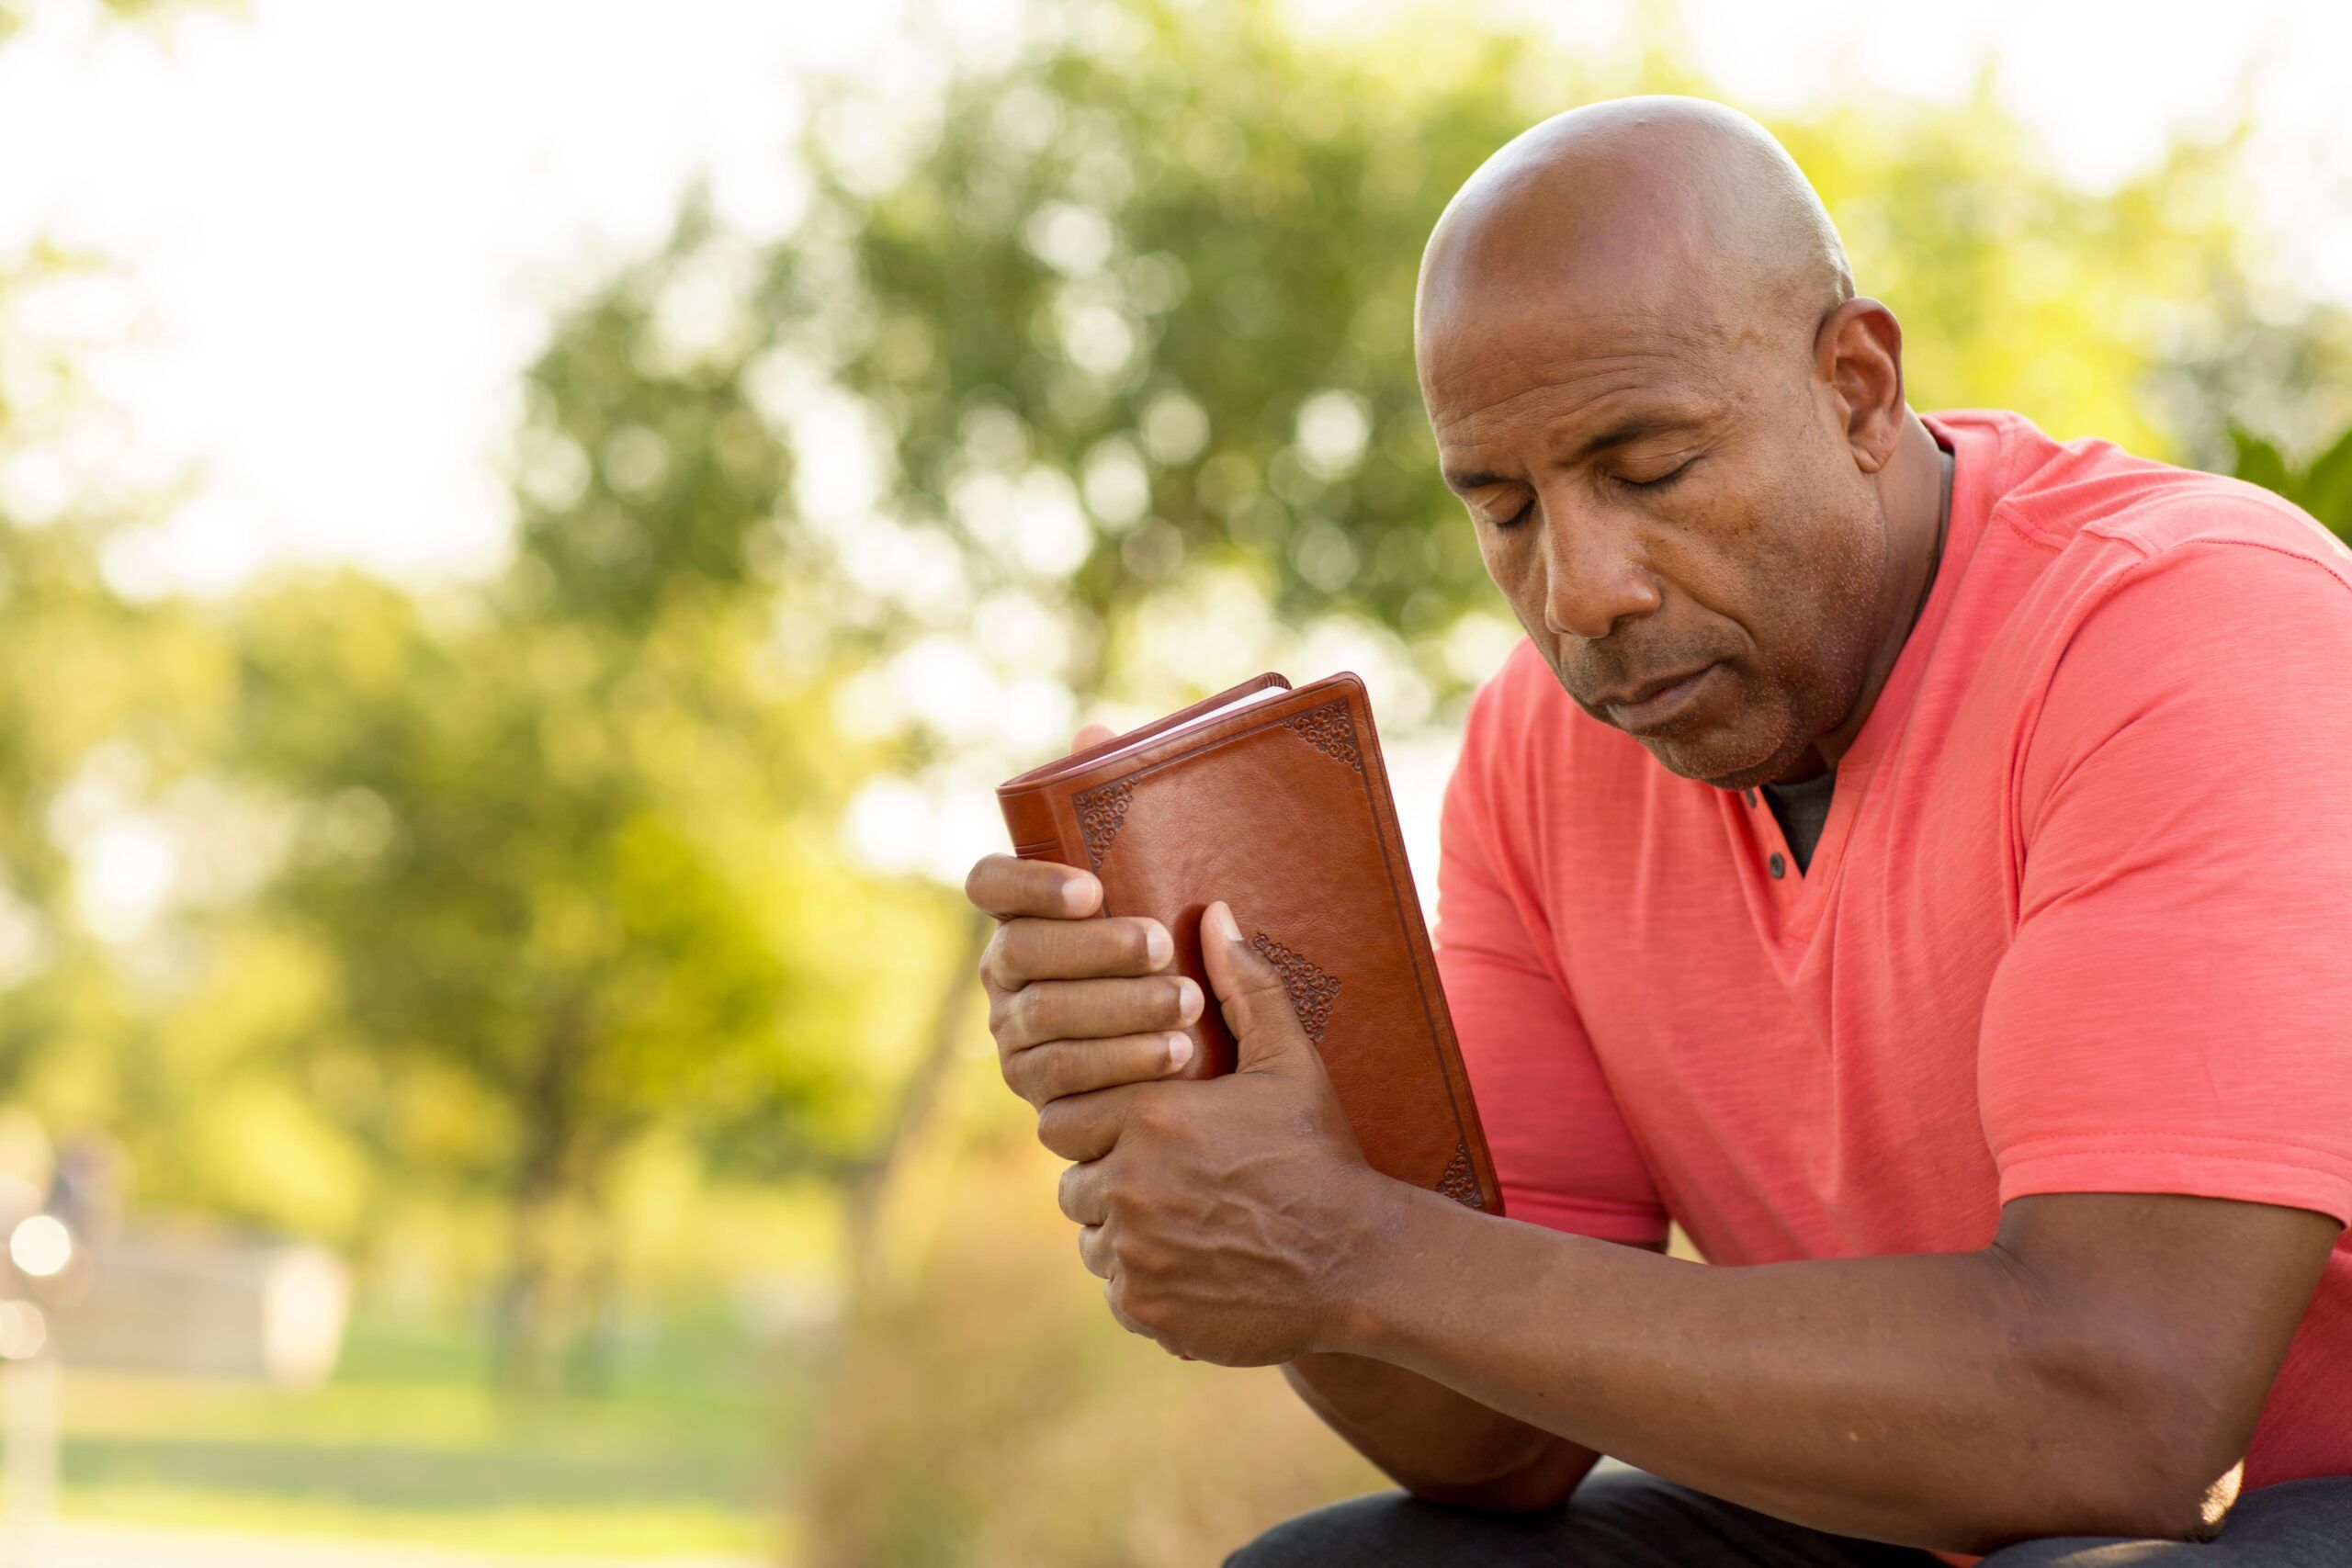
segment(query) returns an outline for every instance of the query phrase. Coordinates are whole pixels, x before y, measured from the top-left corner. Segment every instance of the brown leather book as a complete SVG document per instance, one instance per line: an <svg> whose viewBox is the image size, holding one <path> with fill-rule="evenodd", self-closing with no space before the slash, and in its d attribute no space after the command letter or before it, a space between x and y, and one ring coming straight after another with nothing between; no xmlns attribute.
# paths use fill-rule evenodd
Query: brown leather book
<svg viewBox="0 0 2352 1568"><path fill-rule="evenodd" d="M1017 854L1091 869L1104 886L1103 914L1151 916L1172 933L1176 967L1197 981L1211 1002L1192 1032L1196 1050L1184 1076L1201 1077L1230 1071L1236 1056L1201 959L1198 922L1209 901L1225 898L1249 941L1280 970L1303 1026L1318 1048L1366 1156L1376 1169L1498 1215L1502 1202L1463 1066L1403 846L1364 685L1345 671L1294 690L1281 674L1265 673L1177 713L1009 780L997 791Z"/></svg>

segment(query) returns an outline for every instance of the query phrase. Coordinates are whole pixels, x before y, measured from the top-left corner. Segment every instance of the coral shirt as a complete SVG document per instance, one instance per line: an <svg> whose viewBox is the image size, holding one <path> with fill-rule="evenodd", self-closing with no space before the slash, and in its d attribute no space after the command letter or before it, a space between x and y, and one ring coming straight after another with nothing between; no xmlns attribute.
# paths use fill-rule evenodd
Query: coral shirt
<svg viewBox="0 0 2352 1568"><path fill-rule="evenodd" d="M1716 1264L1980 1249L2008 1199L2047 1192L2175 1192L2306 1208L2352 1222L2352 556L2301 512L2246 484L2135 458L2101 441L2056 444L2017 414L1971 411L1924 417L1957 459L1947 546L1927 604L1838 775L1827 823L1803 876L1765 800L1671 775L1632 738L1585 716L1524 640L1476 695L1442 818L1437 935L1442 975L1511 1216L1617 1241L1656 1241L1672 1217ZM2245 1484L2352 1472L2352 1242L2340 1240L2261 1416Z"/></svg>

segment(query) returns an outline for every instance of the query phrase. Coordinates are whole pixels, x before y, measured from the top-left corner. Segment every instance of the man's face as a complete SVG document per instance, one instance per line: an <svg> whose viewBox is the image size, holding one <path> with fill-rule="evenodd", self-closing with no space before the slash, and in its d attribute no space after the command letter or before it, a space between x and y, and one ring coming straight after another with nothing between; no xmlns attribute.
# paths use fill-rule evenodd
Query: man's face
<svg viewBox="0 0 2352 1568"><path fill-rule="evenodd" d="M1804 326L1707 327L1647 308L1527 310L1455 296L1424 316L1419 341L1420 376L1445 477L1470 510L1487 567L1567 692L1591 716L1632 733L1669 771L1730 789L1815 771L1810 747L1854 711L1878 637L1877 607L1886 567L1885 523L1874 485L1857 466L1842 424L1842 406L1814 371L1812 334Z"/></svg>

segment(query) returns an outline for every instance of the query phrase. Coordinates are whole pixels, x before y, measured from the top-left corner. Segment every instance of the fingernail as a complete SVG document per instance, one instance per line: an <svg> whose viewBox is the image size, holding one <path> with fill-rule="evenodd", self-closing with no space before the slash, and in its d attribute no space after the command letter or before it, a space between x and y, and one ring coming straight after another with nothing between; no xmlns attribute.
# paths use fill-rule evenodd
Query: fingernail
<svg viewBox="0 0 2352 1568"><path fill-rule="evenodd" d="M1228 904L1219 901L1214 906L1214 918L1221 936L1229 942L1237 942L1241 939L1238 926Z"/></svg>
<svg viewBox="0 0 2352 1568"><path fill-rule="evenodd" d="M1202 1014L1203 999L1200 987L1188 976L1181 976L1178 982L1180 993L1180 1018L1184 1024L1189 1025L1196 1021Z"/></svg>
<svg viewBox="0 0 2352 1568"><path fill-rule="evenodd" d="M1193 1053L1193 1045L1188 1035L1179 1033L1170 1035L1168 1042L1169 1070L1172 1071L1182 1069L1191 1059Z"/></svg>
<svg viewBox="0 0 2352 1568"><path fill-rule="evenodd" d="M1067 906L1073 914L1083 914L1093 907L1096 896L1096 886L1093 877L1080 873L1066 880L1063 886L1063 896Z"/></svg>
<svg viewBox="0 0 2352 1568"><path fill-rule="evenodd" d="M1147 952L1150 966L1156 969L1167 964L1172 956L1172 939L1164 928L1155 924L1148 928L1147 935Z"/></svg>

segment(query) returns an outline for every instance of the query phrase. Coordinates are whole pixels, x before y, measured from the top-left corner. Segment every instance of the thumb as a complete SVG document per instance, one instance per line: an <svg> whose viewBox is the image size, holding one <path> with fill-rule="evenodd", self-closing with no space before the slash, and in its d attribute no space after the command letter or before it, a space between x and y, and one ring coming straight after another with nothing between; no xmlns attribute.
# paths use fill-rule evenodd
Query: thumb
<svg viewBox="0 0 2352 1568"><path fill-rule="evenodd" d="M1237 1071L1291 1072L1319 1066L1280 968L1243 937L1229 906L1220 900L1210 903L1201 918L1201 946L1204 965L1227 1029L1237 1042Z"/></svg>
<svg viewBox="0 0 2352 1568"><path fill-rule="evenodd" d="M1098 722L1091 722L1080 727L1074 736L1070 750L1073 755L1114 738L1116 732L1108 726Z"/></svg>

